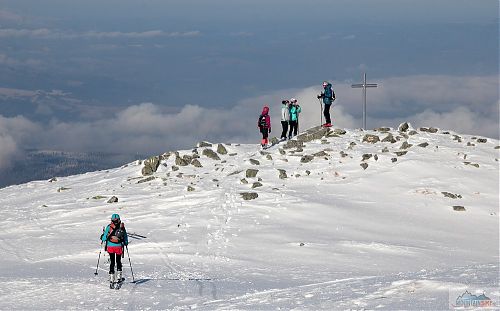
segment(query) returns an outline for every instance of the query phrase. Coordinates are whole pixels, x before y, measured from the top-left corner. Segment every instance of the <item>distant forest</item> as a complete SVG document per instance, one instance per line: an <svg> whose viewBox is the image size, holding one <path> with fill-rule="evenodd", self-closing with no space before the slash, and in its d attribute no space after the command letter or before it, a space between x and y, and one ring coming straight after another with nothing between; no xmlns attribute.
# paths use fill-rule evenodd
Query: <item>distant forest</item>
<svg viewBox="0 0 500 311"><path fill-rule="evenodd" d="M147 156L139 155L125 155L101 153L97 152L83 153L52 151L27 150L22 156L17 158L13 164L8 168L4 169L0 169L0 188L11 185L20 184L36 180L46 180L55 177L61 177L80 174L88 172L118 167L136 160L145 158Z"/></svg>

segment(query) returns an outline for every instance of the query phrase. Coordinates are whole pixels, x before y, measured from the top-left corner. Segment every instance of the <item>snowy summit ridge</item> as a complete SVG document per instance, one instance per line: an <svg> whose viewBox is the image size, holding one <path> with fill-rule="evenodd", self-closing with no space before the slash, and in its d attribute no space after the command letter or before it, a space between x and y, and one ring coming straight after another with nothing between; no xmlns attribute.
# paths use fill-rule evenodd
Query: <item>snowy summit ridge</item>
<svg viewBox="0 0 500 311"><path fill-rule="evenodd" d="M0 261L0 309L200 309L204 310L237 309L254 310L283 309L448 309L456 291L464 292L470 285L485 290L498 287L498 140L454 133L433 128L415 129L403 123L398 129L380 128L372 131L312 128L293 139L262 150L257 145L200 143L192 150L175 151L114 169L24 184L0 189L0 245L3 255ZM102 227L113 213L119 213L130 234L130 257L136 282L132 283L128 259L123 260L126 281L121 289L110 293L106 283L107 255L101 258L99 276L94 276Z"/></svg>

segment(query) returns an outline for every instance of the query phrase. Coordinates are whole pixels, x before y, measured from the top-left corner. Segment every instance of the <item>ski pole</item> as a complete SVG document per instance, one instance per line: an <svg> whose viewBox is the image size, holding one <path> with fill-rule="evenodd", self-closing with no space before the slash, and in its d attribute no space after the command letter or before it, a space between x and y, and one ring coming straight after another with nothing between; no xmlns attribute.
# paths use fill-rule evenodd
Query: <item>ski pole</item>
<svg viewBox="0 0 500 311"><path fill-rule="evenodd" d="M100 258L102 250L102 245L103 243L102 239L102 235L101 237L100 251L99 253L98 260L95 273L94 274L94 275L98 275L98 265L99 267ZM104 233L104 226L103 228L103 235Z"/></svg>
<svg viewBox="0 0 500 311"><path fill-rule="evenodd" d="M98 274L98 268L100 260L100 258L102 250L102 241L101 244L99 255L97 264L95 273L93 274L97 276Z"/></svg>
<svg viewBox="0 0 500 311"><path fill-rule="evenodd" d="M323 105L321 99L318 99L320 103L320 119L321 121L320 126L323 125L322 119L323 115Z"/></svg>
<svg viewBox="0 0 500 311"><path fill-rule="evenodd" d="M129 263L132 275L133 283L135 283L135 280L132 267L129 253L128 248L128 247L126 244L125 247L126 248L129 261Z"/></svg>

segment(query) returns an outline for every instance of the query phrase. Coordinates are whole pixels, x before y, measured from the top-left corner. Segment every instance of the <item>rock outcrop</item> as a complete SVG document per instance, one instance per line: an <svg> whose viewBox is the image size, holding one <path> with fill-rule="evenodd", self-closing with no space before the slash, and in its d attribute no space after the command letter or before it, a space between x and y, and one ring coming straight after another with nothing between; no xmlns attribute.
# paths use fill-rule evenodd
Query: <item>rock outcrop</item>
<svg viewBox="0 0 500 311"><path fill-rule="evenodd" d="M256 177L259 170L253 169L247 169L246 172L246 177L249 178L254 178Z"/></svg>
<svg viewBox="0 0 500 311"><path fill-rule="evenodd" d="M217 153L222 154L220 155L224 155L228 153L228 152L224 145L219 143L217 149Z"/></svg>
<svg viewBox="0 0 500 311"><path fill-rule="evenodd" d="M371 134L366 134L363 139L363 142L372 143L376 143L380 141L380 140L379 136Z"/></svg>
<svg viewBox="0 0 500 311"><path fill-rule="evenodd" d="M212 150L207 148L203 150L202 154L207 157L214 160L220 160L220 158L217 154L217 153Z"/></svg>
<svg viewBox="0 0 500 311"><path fill-rule="evenodd" d="M254 192L242 192L244 193L240 193L240 194L244 200L252 200L258 198L258 193Z"/></svg>
<svg viewBox="0 0 500 311"><path fill-rule="evenodd" d="M144 161L144 166L142 169L142 174L143 176L147 176L151 175L155 172L156 172L160 164L160 157L156 156L154 156Z"/></svg>

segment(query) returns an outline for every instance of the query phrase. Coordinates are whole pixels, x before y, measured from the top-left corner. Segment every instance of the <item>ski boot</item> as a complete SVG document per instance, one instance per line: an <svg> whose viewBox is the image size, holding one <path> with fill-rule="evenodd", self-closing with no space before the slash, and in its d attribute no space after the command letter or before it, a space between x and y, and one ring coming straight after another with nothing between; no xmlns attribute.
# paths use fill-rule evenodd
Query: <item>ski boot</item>
<svg viewBox="0 0 500 311"><path fill-rule="evenodd" d="M118 290L121 286L124 280L124 278L122 276L122 271L120 270L118 270L115 275L115 283L114 288Z"/></svg>
<svg viewBox="0 0 500 311"><path fill-rule="evenodd" d="M115 278L115 273L113 272L109 272L109 283L110 289L113 289L114 288Z"/></svg>

